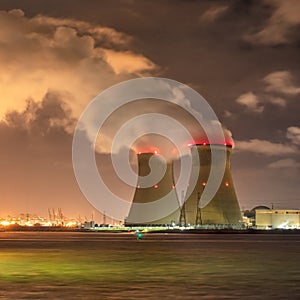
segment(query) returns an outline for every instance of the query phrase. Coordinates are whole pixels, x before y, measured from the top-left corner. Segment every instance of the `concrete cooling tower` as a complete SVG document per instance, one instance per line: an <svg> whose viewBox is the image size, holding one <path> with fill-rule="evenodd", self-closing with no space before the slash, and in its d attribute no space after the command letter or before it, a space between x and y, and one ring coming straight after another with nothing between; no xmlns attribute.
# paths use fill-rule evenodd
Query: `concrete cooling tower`
<svg viewBox="0 0 300 300"><path fill-rule="evenodd" d="M189 191L190 196L186 199L184 207L185 215L185 222L188 224L198 225L209 224L239 224L242 218L232 178L230 164L230 156L232 149L232 145L229 144L225 145L209 145L205 143L200 144L196 144L192 146L192 153L193 161L195 161L195 156L198 155L200 164L198 180L193 191ZM210 202L204 208L199 208L200 200L203 193L206 187L211 168L211 163L212 157L211 150L217 151L224 151L224 147L226 147L226 160L225 171L220 185L216 193Z"/></svg>
<svg viewBox="0 0 300 300"><path fill-rule="evenodd" d="M173 163L164 161L156 152L152 153L142 153L138 154L138 172L139 178L130 210L129 214L125 222L128 225L132 224L136 225L159 224L170 224L179 219L179 209L178 211L179 204L175 187L173 172ZM163 212L167 205L167 210L175 212L165 217ZM164 175L156 180L155 176ZM160 219L159 215L163 216Z"/></svg>
<svg viewBox="0 0 300 300"><path fill-rule="evenodd" d="M155 153L143 153L138 155L138 168L139 180L128 217L125 221L126 225L151 225L155 224L160 225L170 224L174 223L183 225L226 224L239 224L242 218L231 175L230 164L231 145L211 145L204 143L192 145L191 147L193 167L200 161L199 173L197 181L193 188L186 187L188 195L183 206L180 207L174 181L173 166L172 162L164 164L161 160L157 159L154 161L150 162ZM213 198L206 206L199 208L199 202L206 187L211 168L211 161L212 157L211 150L218 151L224 151L224 146L226 150L226 164L224 173L221 184ZM147 182L147 176L150 172L150 168L149 163L151 164L152 172L157 173L165 172L162 178L156 183L143 189L141 180L144 176ZM174 211L169 215L153 219L150 215L155 215L161 211L166 211L166 205L170 208L168 211ZM163 198L157 207L153 206L149 204ZM138 205L142 203L148 205Z"/></svg>

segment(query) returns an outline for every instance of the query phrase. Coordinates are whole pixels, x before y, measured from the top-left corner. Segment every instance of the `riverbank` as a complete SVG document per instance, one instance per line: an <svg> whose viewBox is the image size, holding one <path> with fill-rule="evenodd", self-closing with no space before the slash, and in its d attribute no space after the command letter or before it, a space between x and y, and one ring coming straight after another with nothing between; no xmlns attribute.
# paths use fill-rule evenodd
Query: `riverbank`
<svg viewBox="0 0 300 300"><path fill-rule="evenodd" d="M224 228L220 229L219 228L213 229L191 228L178 228L148 227L107 227L85 228L80 228L57 226L28 226L13 225L9 226L0 228L0 231L5 232L26 232L30 231L35 232L88 232L93 233L97 232L102 233L119 233L134 232L139 231L149 233L183 234L300 234L300 229L267 229L269 230L249 228L237 229Z"/></svg>

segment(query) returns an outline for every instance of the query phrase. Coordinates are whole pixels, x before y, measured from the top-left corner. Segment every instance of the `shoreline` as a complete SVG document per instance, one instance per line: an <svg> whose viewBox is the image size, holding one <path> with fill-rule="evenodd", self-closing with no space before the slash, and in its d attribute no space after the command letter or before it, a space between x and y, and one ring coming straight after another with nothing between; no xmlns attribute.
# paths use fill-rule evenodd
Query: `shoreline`
<svg viewBox="0 0 300 300"><path fill-rule="evenodd" d="M136 232L138 231L149 234L153 234L157 233L162 234L300 234L300 229L255 229L251 228L245 229L211 229L187 228L189 229L179 228L172 229L166 228L167 229L149 228L145 227L143 228L139 227L121 228L103 228L99 229L71 228L56 226L47 227L41 226L35 226L31 227L25 226L11 226L4 228L0 228L0 232L73 232L96 233L111 234Z"/></svg>

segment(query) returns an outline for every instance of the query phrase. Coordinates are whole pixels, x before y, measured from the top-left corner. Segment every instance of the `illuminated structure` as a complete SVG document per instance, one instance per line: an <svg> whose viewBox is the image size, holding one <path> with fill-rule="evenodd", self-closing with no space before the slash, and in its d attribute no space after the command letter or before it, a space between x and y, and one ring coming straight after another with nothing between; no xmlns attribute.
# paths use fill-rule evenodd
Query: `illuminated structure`
<svg viewBox="0 0 300 300"><path fill-rule="evenodd" d="M212 224L239 224L242 219L240 209L235 191L231 174L230 163L230 156L232 148L231 144L220 145L220 144L210 145L206 143L192 145L192 152L193 162L197 161L195 156L198 155L200 166L198 179L196 185L193 190L188 193L190 195L185 202L185 211L186 223L195 225ZM212 157L211 152L212 149L217 152L226 150L226 161L225 170L221 184L211 201L203 208L199 208L200 200L206 186L211 169L211 161Z"/></svg>
<svg viewBox="0 0 300 300"><path fill-rule="evenodd" d="M160 156L156 151L153 153L138 153L138 173L139 177L132 204L129 214L125 222L127 225L134 224L144 225L151 224L170 224L177 221L179 218L179 212L178 207L179 205L173 175L173 162L164 162ZM156 209L158 208L145 205L138 205L142 203L144 204L151 203L163 198L164 203L167 202L169 206L174 207L175 212L168 216L154 220L151 216L157 215ZM154 175L164 175L155 182L155 178L146 176L150 174ZM150 165L153 171L151 173Z"/></svg>
<svg viewBox="0 0 300 300"><path fill-rule="evenodd" d="M300 228L300 210L284 210L264 209L259 209L255 210L255 218L256 228L259 229L291 229Z"/></svg>
<svg viewBox="0 0 300 300"><path fill-rule="evenodd" d="M129 215L125 223L128 225L134 224L147 225L155 224L160 225L176 223L181 225L228 224L236 225L241 223L242 218L232 179L230 167L230 156L232 148L231 144L210 145L206 143L191 145L193 167L200 163L199 173L196 185L190 184L189 186L194 186L193 190L188 190L187 197L183 206L180 207L177 194L174 188L173 163L167 163L165 174L160 181L147 188L143 188L140 181L138 182ZM217 152L226 150L226 164L224 173L221 184L211 201L204 207L200 209L199 202L206 186L211 169L212 149ZM147 207L135 205L142 203L150 203L161 198L168 194L168 201L175 207L172 214L155 220L147 220L147 216L149 215L149 211ZM139 176L145 176L149 174L150 170L149 163L154 154L152 153L143 153L138 155L138 159L139 167L138 172ZM154 172L162 172L162 162L158 160L150 164ZM141 221L136 222L137 218Z"/></svg>

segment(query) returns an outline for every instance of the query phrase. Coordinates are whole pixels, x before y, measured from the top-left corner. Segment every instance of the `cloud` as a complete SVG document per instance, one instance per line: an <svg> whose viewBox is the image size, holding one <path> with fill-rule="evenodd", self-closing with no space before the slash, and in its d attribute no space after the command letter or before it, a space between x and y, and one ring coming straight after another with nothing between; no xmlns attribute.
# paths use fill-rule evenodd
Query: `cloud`
<svg viewBox="0 0 300 300"><path fill-rule="evenodd" d="M91 23L67 19L52 18L45 16L39 16L31 18L26 17L21 10L14 10L9 12L1 11L0 16L0 61L1 65L0 74L0 88L2 92L0 104L0 121L10 109L18 113L22 113L27 106L26 99L32 99L31 103L39 103L46 95L53 94L55 90L69 107L72 118L78 118L87 104L104 89L118 82L144 75L157 70L157 66L150 60L140 53L134 53L130 48L131 38L111 28L95 26ZM98 152L109 153L111 149L110 145L116 129L129 120L130 108L126 106L122 114L116 112L111 122L106 124L101 132L101 138L97 144ZM148 109L152 112L168 113L169 107L161 105L153 106L153 102L131 108L137 115ZM180 102L187 106L192 107L182 91L174 91L174 103ZM72 126L63 120L51 119L51 124L62 125L68 133L72 131ZM189 124L191 119L185 116L176 119L180 120L187 119ZM89 124L87 131L94 129L93 125ZM103 113L103 107L99 107L99 113ZM142 124L145 128L149 128L149 124ZM120 141L122 147L126 141ZM159 125L152 122L152 126ZM173 114L178 116L181 112ZM48 127L49 122L45 121Z"/></svg>
<svg viewBox="0 0 300 300"><path fill-rule="evenodd" d="M140 55L135 54L129 51L124 52L119 52L112 50L103 50L105 54L105 61L107 61L109 65L113 68L114 72L118 75L122 73L137 73L145 71L150 71L155 69L156 68L155 64L148 59Z"/></svg>
<svg viewBox="0 0 300 300"><path fill-rule="evenodd" d="M273 95L278 93L287 96L292 96L300 93L300 87L295 86L293 83L293 77L289 71L277 71L269 74L262 79L266 86L263 91L258 92L258 95L252 92L248 92L241 95L236 99L236 102L246 107L248 111L255 113L262 113L265 109L267 104L271 104L274 106L280 107L282 108L287 106L287 100L282 98L281 96ZM232 114L226 110L225 115L227 117L232 117Z"/></svg>
<svg viewBox="0 0 300 300"><path fill-rule="evenodd" d="M235 148L239 151L245 152L249 152L266 155L267 156L273 156L282 155L293 154L298 153L298 149L295 146L287 144L275 143L265 140L253 139L248 140L250 141L235 141Z"/></svg>
<svg viewBox="0 0 300 300"><path fill-rule="evenodd" d="M273 162L268 165L269 168L273 169L290 168L298 168L300 167L300 163L293 159L289 158L285 159L283 159Z"/></svg>
<svg viewBox="0 0 300 300"><path fill-rule="evenodd" d="M244 94L242 94L237 100L236 98L236 102L247 107L248 111L256 113L261 113L266 110L265 109L265 105L269 103L273 105L274 106L280 107L284 107L288 104L286 100L279 97L273 96L269 94L264 94L259 97L254 94L255 93L249 92ZM232 117L233 119L234 115L230 111L225 111L225 116L228 117Z"/></svg>
<svg viewBox="0 0 300 300"><path fill-rule="evenodd" d="M300 24L300 16L299 12L300 8L300 2L297 0L267 0L266 3L271 5L275 7L274 11L261 30L254 34L245 36L247 37L244 38L254 44L271 45L288 44L294 41L293 34L292 30L297 28L295 27Z"/></svg>
<svg viewBox="0 0 300 300"><path fill-rule="evenodd" d="M215 6L217 7L212 7L207 10L200 16L200 20L206 22L212 22L214 21L223 15L228 9L228 7L226 6Z"/></svg>
<svg viewBox="0 0 300 300"><path fill-rule="evenodd" d="M287 103L286 100L279 97L274 97L270 96L269 98L268 96L268 102L276 106L283 107L285 107Z"/></svg>
<svg viewBox="0 0 300 300"><path fill-rule="evenodd" d="M290 139L293 144L300 145L300 128L295 126L294 126L287 128L287 132L286 135L288 139Z"/></svg>
<svg viewBox="0 0 300 300"><path fill-rule="evenodd" d="M244 106L250 111L254 112L255 113L262 113L264 109L265 108L261 105L260 104L257 96L251 92L249 92L239 96L236 100L236 102Z"/></svg>
<svg viewBox="0 0 300 300"><path fill-rule="evenodd" d="M290 72L288 71L277 71L269 74L262 80L267 84L266 91L278 92L278 93L290 95L295 95L300 93L300 87L295 86L293 83L293 78Z"/></svg>
<svg viewBox="0 0 300 300"><path fill-rule="evenodd" d="M228 110L225 110L224 113L224 117L234 119L236 118L236 115L232 112Z"/></svg>
<svg viewBox="0 0 300 300"><path fill-rule="evenodd" d="M37 101L41 100L47 92L55 90L69 94L66 100L70 107L73 116L79 117L86 104L104 89L118 82L136 77L155 69L155 64L141 54L130 51L130 43L131 37L112 28L96 26L90 23L67 19L51 18L44 16L39 16L31 18L26 17L21 10L13 10L8 12L0 10L0 62L1 66L0 73L0 88L1 92L0 109L0 121L9 110L22 111L26 106L26 100L30 98ZM110 49L110 56L106 55Z"/></svg>
<svg viewBox="0 0 300 300"><path fill-rule="evenodd" d="M54 92L48 92L40 102L36 102L32 100L26 100L26 108L20 112L14 110L7 113L1 123L9 128L12 128L29 133L36 136L43 136L58 128L68 134L72 134L75 124L75 120L71 116L71 111L67 104L63 101L68 97L64 93Z"/></svg>
<svg viewBox="0 0 300 300"><path fill-rule="evenodd" d="M47 32L53 30L58 27L65 27L72 28L81 35L90 35L96 41L107 47L115 47L119 48L124 45L126 47L132 41L132 37L127 34L118 31L112 28L97 25L87 22L64 18L55 18L41 15L37 15L31 19L31 22L35 24L39 24L42 29ZM19 10L21 15L25 14Z"/></svg>

